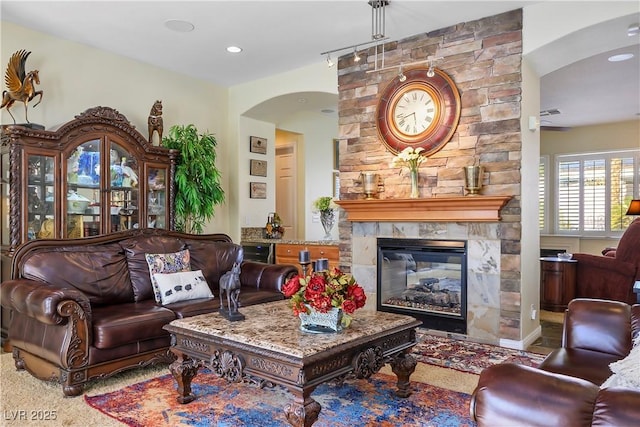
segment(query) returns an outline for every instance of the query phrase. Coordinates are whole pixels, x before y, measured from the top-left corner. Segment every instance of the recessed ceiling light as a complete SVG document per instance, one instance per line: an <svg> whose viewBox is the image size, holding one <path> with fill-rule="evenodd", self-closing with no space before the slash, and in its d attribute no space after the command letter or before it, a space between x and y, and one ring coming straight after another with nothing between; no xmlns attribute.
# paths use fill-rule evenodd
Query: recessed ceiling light
<svg viewBox="0 0 640 427"><path fill-rule="evenodd" d="M242 52L243 49L237 46L230 46L226 48L227 52L232 53L238 53Z"/></svg>
<svg viewBox="0 0 640 427"><path fill-rule="evenodd" d="M327 108L323 109L321 109L321 112L326 114L330 114L335 112L335 110Z"/></svg>
<svg viewBox="0 0 640 427"><path fill-rule="evenodd" d="M187 21L174 19L166 20L164 24L168 29L178 32L190 32L194 30L195 26L191 23Z"/></svg>
<svg viewBox="0 0 640 427"><path fill-rule="evenodd" d="M608 61L613 62L617 62L624 61L630 59L634 57L634 55L630 53L626 53L624 54L620 54L614 55L608 58Z"/></svg>

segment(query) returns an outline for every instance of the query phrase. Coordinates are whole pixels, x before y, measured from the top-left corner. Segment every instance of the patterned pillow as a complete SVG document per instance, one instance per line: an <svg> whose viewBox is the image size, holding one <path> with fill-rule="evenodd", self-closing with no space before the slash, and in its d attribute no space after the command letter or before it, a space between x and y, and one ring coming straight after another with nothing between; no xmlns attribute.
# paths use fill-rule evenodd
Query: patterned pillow
<svg viewBox="0 0 640 427"><path fill-rule="evenodd" d="M149 272L152 285L156 302L161 303L161 296L154 274L160 273L161 274L181 272L189 271L191 270L189 249L185 249L175 253L159 254L144 254L149 268Z"/></svg>
<svg viewBox="0 0 640 427"><path fill-rule="evenodd" d="M153 275L160 292L163 305L175 302L203 298L209 298L214 297L201 270L164 274L157 273Z"/></svg>

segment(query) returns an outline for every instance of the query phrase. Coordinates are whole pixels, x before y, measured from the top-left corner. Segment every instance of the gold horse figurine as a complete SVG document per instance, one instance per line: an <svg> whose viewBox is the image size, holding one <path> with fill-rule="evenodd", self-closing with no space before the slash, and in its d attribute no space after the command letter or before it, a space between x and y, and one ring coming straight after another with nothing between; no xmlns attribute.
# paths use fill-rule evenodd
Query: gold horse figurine
<svg viewBox="0 0 640 427"><path fill-rule="evenodd" d="M27 59L31 52L20 50L11 55L5 74L5 83L8 89L3 91L2 96L2 102L0 109L6 107L13 120L14 124L16 124L15 118L9 109L16 101L20 101L24 103L25 111L25 120L30 123L27 116L27 105L35 96L39 95L39 100L33 107L37 106L42 100L43 90L35 91L35 84L40 84L39 75L39 71L35 70L25 73L25 64Z"/></svg>

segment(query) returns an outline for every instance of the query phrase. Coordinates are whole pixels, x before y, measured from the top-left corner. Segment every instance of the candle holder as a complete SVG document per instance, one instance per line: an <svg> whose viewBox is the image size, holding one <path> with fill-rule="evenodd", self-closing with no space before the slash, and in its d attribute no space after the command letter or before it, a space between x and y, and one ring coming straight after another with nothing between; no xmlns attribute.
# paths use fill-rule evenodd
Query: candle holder
<svg viewBox="0 0 640 427"><path fill-rule="evenodd" d="M308 270L311 263L312 262L301 262L303 261L299 262L302 268L302 275L306 277L308 274Z"/></svg>

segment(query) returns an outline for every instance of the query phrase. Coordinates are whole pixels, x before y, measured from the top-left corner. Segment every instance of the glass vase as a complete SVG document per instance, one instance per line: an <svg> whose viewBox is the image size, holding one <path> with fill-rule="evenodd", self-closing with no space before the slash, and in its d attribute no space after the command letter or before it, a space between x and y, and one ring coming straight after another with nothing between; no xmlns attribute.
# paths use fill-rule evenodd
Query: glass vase
<svg viewBox="0 0 640 427"><path fill-rule="evenodd" d="M418 179L418 173L417 169L413 170L410 170L411 184L411 189L410 198L415 199L415 198L419 198Z"/></svg>
<svg viewBox="0 0 640 427"><path fill-rule="evenodd" d="M300 313L299 316L301 323L300 329L305 332L318 333L334 333L342 330L342 320L343 314L342 309L334 307L325 313L317 311L309 305L306 306L310 313Z"/></svg>
<svg viewBox="0 0 640 427"><path fill-rule="evenodd" d="M324 235L323 240L332 240L331 231L335 223L335 210L331 209L320 211L320 220L325 232L325 237Z"/></svg>

